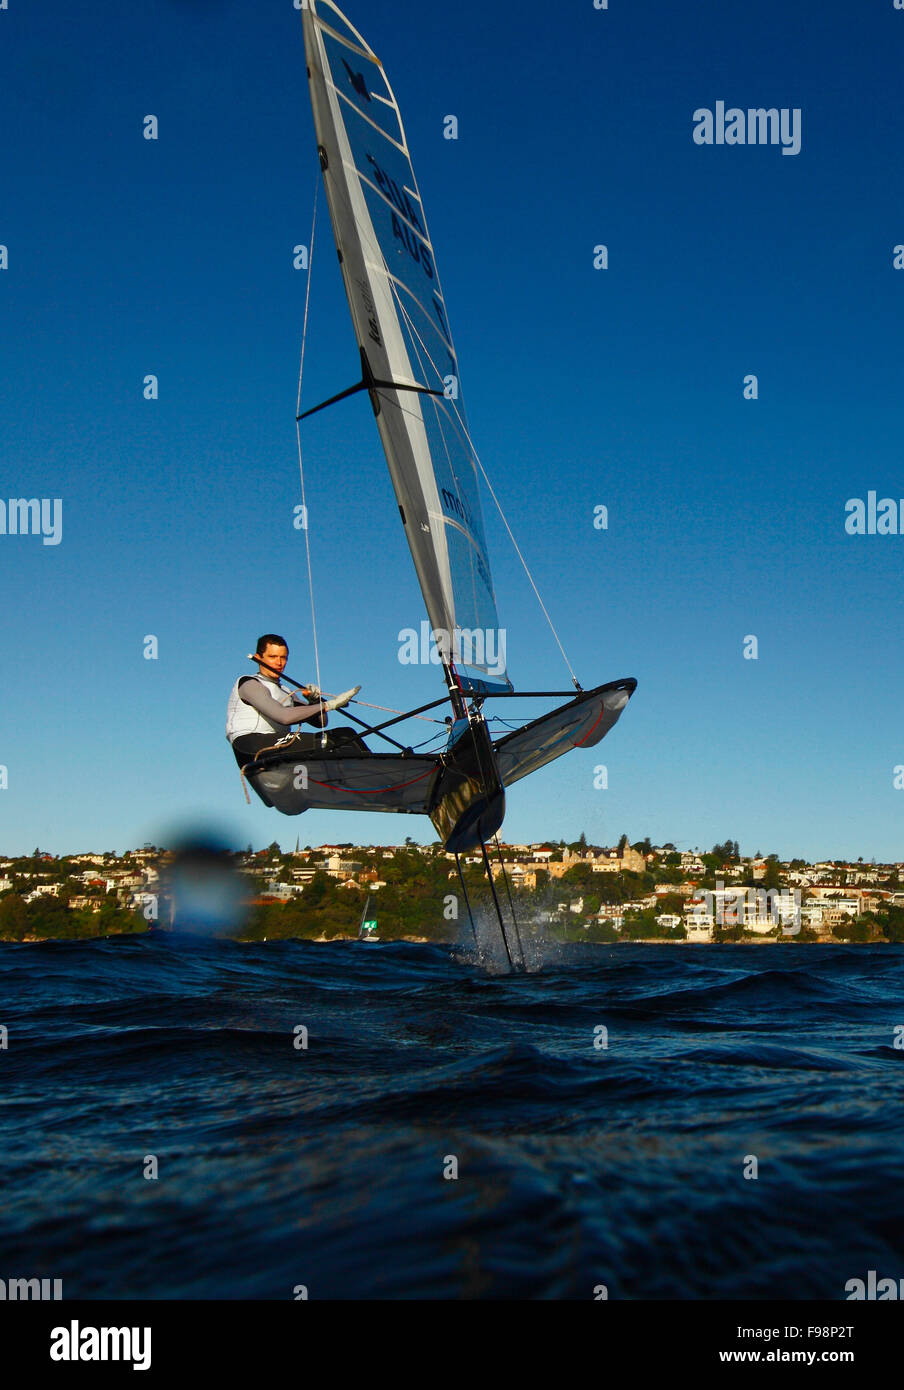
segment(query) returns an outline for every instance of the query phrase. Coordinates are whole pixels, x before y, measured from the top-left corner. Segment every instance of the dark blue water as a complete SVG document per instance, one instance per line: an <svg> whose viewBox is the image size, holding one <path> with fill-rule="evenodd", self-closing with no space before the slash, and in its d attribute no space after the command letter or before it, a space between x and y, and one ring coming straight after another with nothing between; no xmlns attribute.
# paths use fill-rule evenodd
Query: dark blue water
<svg viewBox="0 0 904 1390"><path fill-rule="evenodd" d="M856 946L580 947L532 976L490 977L434 946L204 943L160 937L0 947L0 1020L9 1030L8 1049L0 1052L0 1276L60 1276L66 1297L290 1298L301 1284L311 1297L592 1297L601 1284L612 1298L843 1298L849 1278L904 1277L903 1052L894 1048L894 1027L904 1022L904 958L898 949ZM293 1045L297 1024L309 1030L306 1050ZM157 1158L157 1180L144 1177L145 1156ZM598 1026L608 1029L608 1048L593 1046Z"/></svg>

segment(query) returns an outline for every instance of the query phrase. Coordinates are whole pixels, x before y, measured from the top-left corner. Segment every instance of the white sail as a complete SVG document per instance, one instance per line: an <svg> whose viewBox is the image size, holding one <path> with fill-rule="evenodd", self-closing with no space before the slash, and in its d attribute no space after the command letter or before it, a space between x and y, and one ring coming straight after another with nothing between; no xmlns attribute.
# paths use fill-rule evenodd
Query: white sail
<svg viewBox="0 0 904 1390"><path fill-rule="evenodd" d="M398 108L380 61L331 0L306 0L303 13L306 55L316 133L335 238L366 379L380 383L373 392L378 426L430 623L443 655L450 655L465 690L510 690L485 540L475 458L470 443L458 377L458 369L433 251Z"/></svg>

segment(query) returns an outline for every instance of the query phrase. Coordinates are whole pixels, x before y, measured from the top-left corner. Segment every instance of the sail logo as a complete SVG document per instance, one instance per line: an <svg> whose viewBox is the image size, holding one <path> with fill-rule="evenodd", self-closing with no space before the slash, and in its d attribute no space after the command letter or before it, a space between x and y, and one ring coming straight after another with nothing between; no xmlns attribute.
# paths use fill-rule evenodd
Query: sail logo
<svg viewBox="0 0 904 1390"><path fill-rule="evenodd" d="M344 57L342 60L352 86L356 93L363 97L370 103L371 97L367 87L366 81L362 73L355 73Z"/></svg>
<svg viewBox="0 0 904 1390"><path fill-rule="evenodd" d="M372 167L376 183L383 196L393 205L392 218L392 229L394 237L400 242L410 257L420 265L429 279L434 280L435 274L431 254L426 245L420 238L427 236L407 190L399 187L398 183L382 169L373 155L369 152L366 157ZM405 220L401 220L397 213Z"/></svg>
<svg viewBox="0 0 904 1390"><path fill-rule="evenodd" d="M363 277L356 282L361 291L363 304L368 318L368 328L370 337L378 346L382 346L382 342L374 302L367 279Z"/></svg>
<svg viewBox="0 0 904 1390"><path fill-rule="evenodd" d="M5 501L0 500L0 535L42 535L44 545L58 545L62 539L62 499L33 499L18 498Z"/></svg>
<svg viewBox="0 0 904 1390"><path fill-rule="evenodd" d="M473 537L473 517L468 503L458 495L443 487L440 493L445 509L450 513L462 521L471 531ZM491 598L495 601L494 593L488 569L480 549L476 545L472 555L472 561L479 576L486 588Z"/></svg>
<svg viewBox="0 0 904 1390"><path fill-rule="evenodd" d="M444 487L441 491L441 495L445 508L456 515L470 527L473 525L469 506L457 496Z"/></svg>
<svg viewBox="0 0 904 1390"><path fill-rule="evenodd" d="M850 535L871 535L904 534L904 499L883 498L878 501L876 491L868 491L866 502L859 498L848 499L845 505L846 518L845 523L845 532Z"/></svg>
<svg viewBox="0 0 904 1390"><path fill-rule="evenodd" d="M373 169L376 182L383 193L419 232L423 235L423 229L407 191L399 188L395 180L382 169L372 154L368 153L366 157Z"/></svg>
<svg viewBox="0 0 904 1390"><path fill-rule="evenodd" d="M500 676L506 672L506 634L504 629L464 629L457 627L450 632L444 629L431 629L428 621L422 620L419 631L412 628L403 629L398 633L400 663L408 665L446 665L453 664L485 670L488 674Z"/></svg>
<svg viewBox="0 0 904 1390"><path fill-rule="evenodd" d="M698 145L751 145L782 144L782 155L797 155L801 148L801 108L730 108L726 110L724 101L716 101L714 111L708 108L699 108L693 112L694 127L693 138Z"/></svg>

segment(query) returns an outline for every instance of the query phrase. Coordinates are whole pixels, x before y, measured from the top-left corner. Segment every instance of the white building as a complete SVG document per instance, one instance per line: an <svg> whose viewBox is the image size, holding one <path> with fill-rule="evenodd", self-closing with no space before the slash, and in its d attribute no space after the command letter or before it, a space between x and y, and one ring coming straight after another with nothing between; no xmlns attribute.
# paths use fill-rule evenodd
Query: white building
<svg viewBox="0 0 904 1390"><path fill-rule="evenodd" d="M274 897L282 901L287 901L299 893L303 892L303 886L299 884L292 884L281 882L269 881L266 887L266 896Z"/></svg>
<svg viewBox="0 0 904 1390"><path fill-rule="evenodd" d="M59 883L54 884L37 884L28 894L24 895L23 901L29 902L41 896L58 896L63 885Z"/></svg>

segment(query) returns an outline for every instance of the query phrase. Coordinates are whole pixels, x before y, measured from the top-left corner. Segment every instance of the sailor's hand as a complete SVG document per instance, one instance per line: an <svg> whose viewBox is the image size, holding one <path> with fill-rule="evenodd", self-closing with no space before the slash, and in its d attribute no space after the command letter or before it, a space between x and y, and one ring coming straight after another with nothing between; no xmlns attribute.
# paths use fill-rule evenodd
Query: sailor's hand
<svg viewBox="0 0 904 1390"><path fill-rule="evenodd" d="M349 690L338 696L332 698L325 702L324 709L327 711L333 711L343 707L348 704L361 689L360 685Z"/></svg>
<svg viewBox="0 0 904 1390"><path fill-rule="evenodd" d="M301 694L305 696L309 703L319 702L322 698L322 693L318 686L313 684L302 687Z"/></svg>

